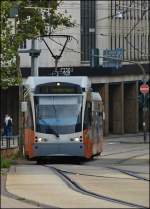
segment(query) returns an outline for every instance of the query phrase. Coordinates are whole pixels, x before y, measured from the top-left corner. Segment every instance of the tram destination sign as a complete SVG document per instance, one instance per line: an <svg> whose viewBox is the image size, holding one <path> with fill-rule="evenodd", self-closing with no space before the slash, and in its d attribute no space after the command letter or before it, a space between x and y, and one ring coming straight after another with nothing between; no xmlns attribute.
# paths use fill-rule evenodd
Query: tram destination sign
<svg viewBox="0 0 150 209"><path fill-rule="evenodd" d="M79 85L75 84L70 84L62 82L55 82L51 83L41 84L36 87L35 92L37 94L80 94L82 93L82 89Z"/></svg>
<svg viewBox="0 0 150 209"><path fill-rule="evenodd" d="M140 92L144 94L147 94L149 91L149 86L146 84L142 84L140 87Z"/></svg>

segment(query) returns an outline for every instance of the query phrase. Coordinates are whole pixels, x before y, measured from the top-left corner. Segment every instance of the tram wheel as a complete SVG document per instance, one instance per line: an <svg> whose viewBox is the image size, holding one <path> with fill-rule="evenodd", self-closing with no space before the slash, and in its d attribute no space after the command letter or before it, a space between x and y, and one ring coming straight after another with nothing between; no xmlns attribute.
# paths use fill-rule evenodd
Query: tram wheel
<svg viewBox="0 0 150 209"><path fill-rule="evenodd" d="M45 163L44 162L42 159L37 159L36 163L37 161L37 165L41 165Z"/></svg>

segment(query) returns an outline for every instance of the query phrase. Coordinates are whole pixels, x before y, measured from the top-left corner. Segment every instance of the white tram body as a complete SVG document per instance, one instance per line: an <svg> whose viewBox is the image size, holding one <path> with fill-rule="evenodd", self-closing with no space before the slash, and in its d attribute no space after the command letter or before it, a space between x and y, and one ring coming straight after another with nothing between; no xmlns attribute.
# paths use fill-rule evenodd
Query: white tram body
<svg viewBox="0 0 150 209"><path fill-rule="evenodd" d="M24 145L25 155L30 159L34 159L39 160L40 158L54 156L63 156L84 157L88 159L95 155L99 155L102 151L103 137L103 105L101 97L98 92L92 92L90 79L84 76L54 76L50 77L29 77L26 81L24 85L26 89L25 98L27 105L27 110L24 115L25 126L24 141Z"/></svg>

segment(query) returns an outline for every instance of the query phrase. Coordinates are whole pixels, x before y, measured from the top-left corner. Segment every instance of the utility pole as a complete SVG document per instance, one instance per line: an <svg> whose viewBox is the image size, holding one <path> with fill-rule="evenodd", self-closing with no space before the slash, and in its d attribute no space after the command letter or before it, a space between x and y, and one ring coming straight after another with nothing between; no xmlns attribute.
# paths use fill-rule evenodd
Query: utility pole
<svg viewBox="0 0 150 209"><path fill-rule="evenodd" d="M20 156L23 157L23 149L24 133L24 112L22 112L22 106L21 106L23 101L24 101L23 89L23 85L21 82L19 85L19 137L20 135L19 146ZM32 39L31 42L31 49L29 50L18 50L18 53L29 53L29 54L31 57L31 76L38 76L38 57L40 54L41 50L37 49L37 41L36 39ZM17 58L17 64L18 72L20 72L20 77L22 77L20 70L20 60L18 55Z"/></svg>
<svg viewBox="0 0 150 209"><path fill-rule="evenodd" d="M28 52L31 57L31 76L38 76L38 56L39 56L41 52L42 51L38 49L38 43L37 39L34 39L34 37L31 41L31 48L29 52Z"/></svg>
<svg viewBox="0 0 150 209"><path fill-rule="evenodd" d="M23 131L23 115L21 109L21 103L23 99L23 88L22 81L21 79L19 86L19 137L18 141L19 151L20 157L23 157L23 136L24 138ZM22 78L21 72L20 69L20 58L18 54L17 53L16 60L16 65L19 79L20 78Z"/></svg>
<svg viewBox="0 0 150 209"><path fill-rule="evenodd" d="M36 45L38 45L37 41L38 43L37 39L33 38L31 41L31 49L27 50L23 50L23 49L17 51L20 53L28 53L31 57L31 76L38 76L38 57L40 56L41 50L37 48L39 47Z"/></svg>

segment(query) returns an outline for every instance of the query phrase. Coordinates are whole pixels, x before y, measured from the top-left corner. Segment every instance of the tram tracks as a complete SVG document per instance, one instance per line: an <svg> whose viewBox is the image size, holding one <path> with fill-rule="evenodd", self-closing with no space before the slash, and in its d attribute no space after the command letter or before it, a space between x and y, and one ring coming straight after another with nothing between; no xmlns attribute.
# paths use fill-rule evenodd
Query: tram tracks
<svg viewBox="0 0 150 209"><path fill-rule="evenodd" d="M72 175L78 175L88 177L104 178L106 178L110 179L108 178L116 179L114 178L119 179L128 179L130 178L120 177L109 176L99 175L87 174L79 172L75 173L77 172L69 171L60 169L58 169L62 171L61 172Z"/></svg>
<svg viewBox="0 0 150 209"><path fill-rule="evenodd" d="M106 167L112 170L115 170L128 175L129 176L135 177L136 179L140 180L149 181L149 179L138 175L131 171L127 170L114 167L108 166Z"/></svg>
<svg viewBox="0 0 150 209"><path fill-rule="evenodd" d="M122 179L130 179L132 178L125 177L121 177L109 176L99 175L87 174L79 172L76 172L59 169L62 172L68 174L77 175L89 177L105 178ZM119 171L121 173L125 174L129 176L135 177L135 180L138 180L136 179L140 180L149 181L149 179L138 175L133 171L125 170L126 169L121 169L114 167L108 166L103 168L107 168L113 170ZM132 180L134 180L133 178Z"/></svg>
<svg viewBox="0 0 150 209"><path fill-rule="evenodd" d="M140 149L142 148L138 149L137 148L135 149L131 149L119 152L114 152L107 154L103 154L102 157L107 157L108 156L120 154L134 152L147 150L147 148Z"/></svg>
<svg viewBox="0 0 150 209"><path fill-rule="evenodd" d="M107 196L107 194L103 195L98 192L99 193L92 192L94 191L89 190L89 188L85 188L85 184L84 187L84 188L75 180L66 174L74 175L78 175L90 177L96 178L94 177L101 178L108 178L125 179L129 179L132 181L138 180L143 181L149 181L149 179L139 175L139 172L136 172L119 168L117 168L112 166L108 166L100 165L104 168L114 170L133 178L119 177L117 174L116 178L114 174L114 176L95 175L91 174L86 174L82 172L75 172L57 168L52 166L48 167L54 170L53 171L69 186L69 187L77 192L99 199L114 203L121 204L125 206L133 207L138 208L148 208L145 206L134 203L133 202L110 197L111 196ZM119 166L123 163L132 159L146 155L148 153L141 153L127 158L125 159L120 160L118 163ZM137 148L136 150L133 151L137 151ZM130 151L131 152L134 150ZM88 166L88 163L87 164Z"/></svg>
<svg viewBox="0 0 150 209"><path fill-rule="evenodd" d="M116 160L115 164L112 164L115 166L100 165L101 166L105 168L110 168L108 169L119 171L121 173L127 174L129 176L135 177L135 179L147 181L149 181L149 178L146 178L142 176L139 175L142 174L141 172L134 171L126 169L124 169L116 168L116 166L122 166L126 165L127 162L128 164L129 165L133 165L130 163L140 157L142 157L148 154L149 153L140 153L142 154L133 155L127 158L119 159L116 158ZM112 153L104 156L112 155L113 154L113 155L117 154L121 154L121 152L117 152L117 153ZM149 160L148 158L146 162L143 158L143 162L144 160L147 164ZM132 152L133 150L127 150L129 151L127 152ZM148 174L149 173L142 173L144 174ZM133 151L138 151L140 150L135 150ZM105 158L101 159L104 160L105 160ZM141 150L143 151L146 149Z"/></svg>
<svg viewBox="0 0 150 209"><path fill-rule="evenodd" d="M52 166L45 166L48 167L50 169L52 169L55 173L56 174L62 179L69 188L79 193L93 197L97 199L103 200L114 203L135 208L148 208L146 207L145 206L133 203L118 199L114 198L104 195L99 194L84 188L75 181L71 179L68 175L64 174L66 173L60 169L57 168Z"/></svg>

